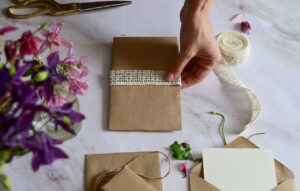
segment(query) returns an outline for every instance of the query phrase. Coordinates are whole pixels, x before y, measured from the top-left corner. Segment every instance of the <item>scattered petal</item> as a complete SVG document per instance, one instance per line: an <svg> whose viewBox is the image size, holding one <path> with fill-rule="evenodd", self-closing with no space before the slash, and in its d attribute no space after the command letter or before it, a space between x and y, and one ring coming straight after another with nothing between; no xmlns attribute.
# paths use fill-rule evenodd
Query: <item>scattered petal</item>
<svg viewBox="0 0 300 191"><path fill-rule="evenodd" d="M188 170L187 166L187 162L185 161L182 165L182 166L181 170L184 175L183 179L184 178L188 177L187 176L187 168Z"/></svg>
<svg viewBox="0 0 300 191"><path fill-rule="evenodd" d="M245 13L237 13L239 14L235 14L230 20L232 22L236 20L241 18L244 14Z"/></svg>
<svg viewBox="0 0 300 191"><path fill-rule="evenodd" d="M13 26L7 26L5 27L0 29L0 36L2 36L6 34L7 33L12 32L16 30L17 30L17 28Z"/></svg>

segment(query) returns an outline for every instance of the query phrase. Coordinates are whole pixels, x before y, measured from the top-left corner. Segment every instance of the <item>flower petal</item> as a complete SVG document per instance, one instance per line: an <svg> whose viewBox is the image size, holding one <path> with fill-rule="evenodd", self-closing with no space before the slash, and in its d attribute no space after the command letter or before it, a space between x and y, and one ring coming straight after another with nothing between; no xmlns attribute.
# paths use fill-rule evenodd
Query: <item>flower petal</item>
<svg viewBox="0 0 300 191"><path fill-rule="evenodd" d="M5 27L0 29L0 36L5 35L7 33L12 32L18 29L14 26L7 26Z"/></svg>
<svg viewBox="0 0 300 191"><path fill-rule="evenodd" d="M244 14L245 13L238 13L234 15L230 20L232 22L236 20L241 18Z"/></svg>
<svg viewBox="0 0 300 191"><path fill-rule="evenodd" d="M54 52L50 54L47 58L49 68L52 68L56 66L60 61L58 52Z"/></svg>
<svg viewBox="0 0 300 191"><path fill-rule="evenodd" d="M182 168L181 169L184 175L183 179L184 178L188 177L187 176L187 162L185 161L186 162L182 164Z"/></svg>

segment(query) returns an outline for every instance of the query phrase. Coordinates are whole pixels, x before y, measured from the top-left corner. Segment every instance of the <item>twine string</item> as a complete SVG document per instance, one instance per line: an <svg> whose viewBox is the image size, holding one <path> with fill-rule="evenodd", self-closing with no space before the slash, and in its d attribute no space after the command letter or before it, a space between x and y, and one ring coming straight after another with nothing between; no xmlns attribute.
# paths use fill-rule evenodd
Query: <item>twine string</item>
<svg viewBox="0 0 300 191"><path fill-rule="evenodd" d="M94 185L94 189L92 190L96 191L96 190L105 177L109 176L110 175L115 174L119 172L125 167L127 166L127 167L131 164L137 161L142 160L146 155L155 154L153 153L158 153L162 155L167 159L168 163L168 170L164 176L158 177L153 177L138 173L133 171L135 174L143 178L150 180L157 180L166 178L170 173L171 169L171 161L169 157L164 153L159 151L155 151L153 152L148 152L140 155L136 157L129 162L123 166L119 168L113 169L109 169L101 173L97 178Z"/></svg>

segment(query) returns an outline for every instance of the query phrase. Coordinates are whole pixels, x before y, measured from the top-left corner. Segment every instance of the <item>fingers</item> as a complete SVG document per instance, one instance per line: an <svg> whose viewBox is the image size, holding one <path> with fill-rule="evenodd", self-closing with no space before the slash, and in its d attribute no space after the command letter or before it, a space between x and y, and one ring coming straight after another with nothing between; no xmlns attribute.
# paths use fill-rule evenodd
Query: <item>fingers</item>
<svg viewBox="0 0 300 191"><path fill-rule="evenodd" d="M212 69L211 67L204 67L198 66L199 68L191 70L192 71L186 71L182 73L182 84L181 88L183 89L194 85L202 81L208 76Z"/></svg>
<svg viewBox="0 0 300 191"><path fill-rule="evenodd" d="M193 56L191 55L193 54L184 54L180 53L176 61L175 67L168 71L165 78L168 81L173 81L180 76L183 70L186 66L191 60Z"/></svg>

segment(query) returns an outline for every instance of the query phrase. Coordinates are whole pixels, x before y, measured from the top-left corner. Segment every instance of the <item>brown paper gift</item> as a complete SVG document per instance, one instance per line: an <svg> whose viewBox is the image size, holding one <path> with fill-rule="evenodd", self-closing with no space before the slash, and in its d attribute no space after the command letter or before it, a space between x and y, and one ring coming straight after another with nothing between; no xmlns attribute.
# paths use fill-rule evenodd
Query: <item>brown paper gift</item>
<svg viewBox="0 0 300 191"><path fill-rule="evenodd" d="M181 109L180 86L162 86L152 85L143 86L132 85L130 86L111 86L110 91L109 130L130 131L170 131L181 130ZM113 57L112 70L160 70L167 71L175 62L178 52L177 39L172 37L121 37L119 38L114 38L113 47Z"/></svg>
<svg viewBox="0 0 300 191"><path fill-rule="evenodd" d="M159 178L143 178L136 174L144 175L148 177L161 177L160 166L160 161L159 152L137 152L135 153L126 153L104 154L91 154L85 156L85 185L86 191L108 191L112 188L124 188L128 188L128 182L124 181L124 175L130 174L129 181L134 184L138 182L138 187L129 190L133 191L140 191L140 187L145 187L145 191L153 189L153 191L162 191L162 180ZM113 174L106 174L110 176L105 175L107 171L108 172L113 169L121 168L122 170ZM100 184L97 185L95 190L95 184L97 184L97 179L104 174L103 178ZM141 156L143 156L142 160L134 160ZM112 183L117 183L116 187L112 187ZM116 181L119 179L118 183Z"/></svg>
<svg viewBox="0 0 300 191"><path fill-rule="evenodd" d="M129 167L125 166L123 169L114 176L112 177L110 181L105 184L102 188L105 191L132 191L132 188L135 188L136 190L147 191L156 191L156 189L131 170Z"/></svg>
<svg viewBox="0 0 300 191"><path fill-rule="evenodd" d="M292 171L279 162L279 161L275 160L276 173L278 186L271 190L274 191L297 191L296 186L295 177ZM204 181L203 174L203 167L202 163L200 164L199 164L193 168L190 174L190 187L191 191L220 191L220 190L205 180ZM239 137L225 147L226 148L258 148L258 147L247 139L243 137Z"/></svg>

